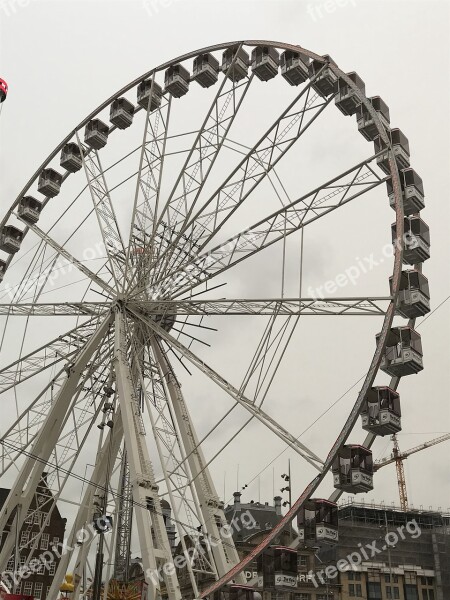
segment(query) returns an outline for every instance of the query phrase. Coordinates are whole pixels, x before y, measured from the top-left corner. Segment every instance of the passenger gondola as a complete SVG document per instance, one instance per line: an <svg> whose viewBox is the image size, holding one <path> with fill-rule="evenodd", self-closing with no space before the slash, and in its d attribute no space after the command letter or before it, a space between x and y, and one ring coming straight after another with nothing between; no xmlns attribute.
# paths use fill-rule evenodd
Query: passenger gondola
<svg viewBox="0 0 450 600"><path fill-rule="evenodd" d="M400 129L396 128L387 133L390 139L393 152L397 165L399 169L406 169L410 164L410 155L409 142L407 138ZM381 153L377 158L377 165L388 175L390 175L389 158L389 154L387 150L387 146L380 136L377 136L374 141L374 149L376 154Z"/></svg>
<svg viewBox="0 0 450 600"><path fill-rule="evenodd" d="M165 73L165 92L170 93L174 98L179 98L185 95L189 91L190 76L189 71L179 63L168 68Z"/></svg>
<svg viewBox="0 0 450 600"><path fill-rule="evenodd" d="M405 264L414 265L425 261L430 258L430 235L428 225L418 216L404 217L404 232L402 241L403 251L403 261ZM393 223L391 227L393 244L396 244L397 234L397 230L396 223Z"/></svg>
<svg viewBox="0 0 450 600"><path fill-rule="evenodd" d="M272 546L265 549L257 558L257 567L259 586L266 590L281 590L285 589L290 590L297 586L297 574L298 570L297 563L297 550L291 548L280 546Z"/></svg>
<svg viewBox="0 0 450 600"><path fill-rule="evenodd" d="M354 115L361 104L360 98L357 92L352 86L347 83L347 81L340 77L337 82L337 93L335 99L335 103L337 107L344 115L349 116ZM346 75L364 95L365 93L365 85L363 81L356 72L351 72Z"/></svg>
<svg viewBox="0 0 450 600"><path fill-rule="evenodd" d="M361 414L362 422L362 429L381 436L394 434L401 431L401 420L400 397L398 393L388 387L372 387L369 391L365 400Z"/></svg>
<svg viewBox="0 0 450 600"><path fill-rule="evenodd" d="M335 488L354 494L369 491L373 489L373 464L372 453L369 449L359 445L345 445L339 452L333 464L332 469L334 484Z"/></svg>
<svg viewBox="0 0 450 600"><path fill-rule="evenodd" d="M211 53L205 53L196 57L193 62L193 70L192 79L199 83L202 87L207 88L213 85L217 82L219 70L220 69L219 62Z"/></svg>
<svg viewBox="0 0 450 600"><path fill-rule="evenodd" d="M422 180L418 174L411 168L407 168L400 171L399 175L402 193L403 212L407 216L420 212L425 207L424 194L424 189ZM395 210L395 197L391 178L386 182L390 206Z"/></svg>
<svg viewBox="0 0 450 600"><path fill-rule="evenodd" d="M38 184L38 191L47 197L54 197L58 195L60 191L62 183L62 175L58 172L51 168L45 168L41 173L39 177Z"/></svg>
<svg viewBox="0 0 450 600"><path fill-rule="evenodd" d="M30 223L36 223L39 219L42 209L42 203L33 197L29 196L24 196L20 201L18 207L18 214L26 221Z"/></svg>
<svg viewBox="0 0 450 600"><path fill-rule="evenodd" d="M280 62L279 52L274 47L266 46L256 46L252 52L252 71L261 81L267 81L273 78L277 75Z"/></svg>
<svg viewBox="0 0 450 600"><path fill-rule="evenodd" d="M307 545L314 546L321 543L328 544L336 544L338 540L338 508L336 503L323 499L309 499L300 510L297 516L298 537Z"/></svg>
<svg viewBox="0 0 450 600"><path fill-rule="evenodd" d="M379 134L378 128L371 113L365 105L361 104L357 109L356 114L358 130L368 141L374 141ZM384 127L388 130L390 126L390 120L389 109L385 102L381 98L380 96L375 96L368 99L372 105L373 109L377 112L378 117Z"/></svg>
<svg viewBox="0 0 450 600"><path fill-rule="evenodd" d="M291 86L296 86L306 81L309 76L308 70L309 62L309 58L297 52L291 51L286 51L281 54L280 62L281 66L281 75Z"/></svg>
<svg viewBox="0 0 450 600"><path fill-rule="evenodd" d="M0 232L0 250L10 254L14 254L20 250L21 243L23 239L23 231L12 225L5 225Z"/></svg>
<svg viewBox="0 0 450 600"><path fill-rule="evenodd" d="M400 377L420 372L423 368L423 354L421 340L421 336L412 328L408 326L391 328L388 335L387 342L380 366L381 370L394 377ZM377 341L378 339L380 334L377 334Z"/></svg>
<svg viewBox="0 0 450 600"><path fill-rule="evenodd" d="M396 313L408 319L413 319L424 315L430 312L430 296L428 280L422 273L414 269L402 271L400 281L400 285L396 308ZM393 277L390 278L391 293L392 295L392 285Z"/></svg>
<svg viewBox="0 0 450 600"><path fill-rule="evenodd" d="M78 171L82 168L82 161L81 152L79 146L75 143L71 142L66 144L63 148L61 152L60 163L61 167L62 167L71 173L74 173Z"/></svg>
<svg viewBox="0 0 450 600"><path fill-rule="evenodd" d="M114 100L111 105L110 112L110 122L117 127L122 130L127 128L131 126L133 121L135 106L124 97L121 97Z"/></svg>

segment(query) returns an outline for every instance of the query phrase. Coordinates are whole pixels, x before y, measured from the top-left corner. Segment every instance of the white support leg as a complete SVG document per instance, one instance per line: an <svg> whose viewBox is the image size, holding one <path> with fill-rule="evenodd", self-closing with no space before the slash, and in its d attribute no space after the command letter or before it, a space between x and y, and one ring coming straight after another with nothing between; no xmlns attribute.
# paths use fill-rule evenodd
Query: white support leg
<svg viewBox="0 0 450 600"><path fill-rule="evenodd" d="M120 310L116 311L115 347L114 363L119 400L123 418L125 443L130 471L130 476L134 505L134 511L139 538L145 579L148 586L148 599L157 600L161 599L160 579L164 579L168 600L181 600L180 588L172 561L170 546L165 527L158 491L146 443L145 434L138 401L135 392L130 368L127 358L127 345L124 316Z"/></svg>
<svg viewBox="0 0 450 600"><path fill-rule="evenodd" d="M219 577L226 573L240 561L238 554L231 537L222 537L222 528L227 522L211 477L189 413L179 384L165 356L162 352L158 344L153 337L152 348L166 380L167 387L171 400L173 409L178 425L199 500L203 518L207 528L207 532L214 541L222 538L222 544L212 544L212 551ZM246 580L242 572L236 576L236 583L245 584Z"/></svg>
<svg viewBox="0 0 450 600"><path fill-rule="evenodd" d="M1 534L9 523L11 530L21 529L47 463L56 445L61 433L61 427L75 394L81 376L89 361L110 327L112 316L108 316L102 323L86 344L81 352L67 370L68 376L63 384L31 450L0 512L0 532ZM0 572L5 570L15 543L15 535L7 535L6 539L0 554Z"/></svg>
<svg viewBox="0 0 450 600"><path fill-rule="evenodd" d="M108 483L105 479L108 462L114 462L123 439L123 427L121 414L119 409L114 420L114 427L108 434L104 443L97 457L93 473L84 495L76 518L67 541L67 551L63 553L46 600L56 600L59 594L59 588L68 570L69 565L76 548L79 548L74 570L74 592L71 600L78 600L82 578L82 572L86 562L92 540L88 540L77 547L78 538L78 534L91 522L94 513L93 502L96 491L99 487L106 488Z"/></svg>

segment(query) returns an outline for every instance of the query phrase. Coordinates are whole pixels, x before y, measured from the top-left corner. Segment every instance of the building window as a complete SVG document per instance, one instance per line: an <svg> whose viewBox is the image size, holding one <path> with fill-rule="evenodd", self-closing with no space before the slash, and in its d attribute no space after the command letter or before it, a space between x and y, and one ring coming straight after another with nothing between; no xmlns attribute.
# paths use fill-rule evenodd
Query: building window
<svg viewBox="0 0 450 600"><path fill-rule="evenodd" d="M417 588L415 585L411 585L405 584L404 588L405 590L405 600L419 600Z"/></svg>
<svg viewBox="0 0 450 600"><path fill-rule="evenodd" d="M295 596L297 600L311 600L311 594L307 593L301 593Z"/></svg>
<svg viewBox="0 0 450 600"><path fill-rule="evenodd" d="M50 589L51 586L47 586L46 591L46 598L48 597Z"/></svg>
<svg viewBox="0 0 450 600"><path fill-rule="evenodd" d="M7 565L7 570L9 571L13 571L14 569L14 557L11 557L8 562Z"/></svg>
<svg viewBox="0 0 450 600"><path fill-rule="evenodd" d="M24 566L26 561L26 557L25 555L21 555L19 561L20 566Z"/></svg>
<svg viewBox="0 0 450 600"><path fill-rule="evenodd" d="M368 600L381 600L383 596L382 597L381 587L381 583L375 582L368 582L367 587L368 596Z"/></svg>
<svg viewBox="0 0 450 600"><path fill-rule="evenodd" d="M24 546L28 543L29 539L29 532L27 531L22 531L21 534L20 542L20 546Z"/></svg>
<svg viewBox="0 0 450 600"><path fill-rule="evenodd" d="M306 555L299 555L299 567L302 567L307 568L308 564L308 556Z"/></svg>
<svg viewBox="0 0 450 600"><path fill-rule="evenodd" d="M27 515L27 517L25 521L26 524L32 524L33 522L32 510L28 510Z"/></svg>
<svg viewBox="0 0 450 600"><path fill-rule="evenodd" d="M412 572L405 572L405 584L416 584L417 582L417 580L416 573Z"/></svg>
<svg viewBox="0 0 450 600"><path fill-rule="evenodd" d="M35 584L34 595L35 600L41 600L43 587L43 583L39 582L36 582Z"/></svg>
<svg viewBox="0 0 450 600"><path fill-rule="evenodd" d="M49 564L49 574L51 575L55 575L56 569L56 562L53 562Z"/></svg>
<svg viewBox="0 0 450 600"><path fill-rule="evenodd" d="M54 537L52 542L52 546L57 546L60 540L59 541L59 537Z"/></svg>
<svg viewBox="0 0 450 600"><path fill-rule="evenodd" d="M45 574L45 566L43 562L40 562L37 573L40 574Z"/></svg>
<svg viewBox="0 0 450 600"><path fill-rule="evenodd" d="M40 546L42 550L47 550L49 545L49 541L50 535L47 533L43 533L41 537L41 544Z"/></svg>
<svg viewBox="0 0 450 600"><path fill-rule="evenodd" d="M422 600L434 600L434 590L432 589L422 589Z"/></svg>
<svg viewBox="0 0 450 600"><path fill-rule="evenodd" d="M400 596L399 589L399 587L393 587L394 596L394 600L399 600Z"/></svg>
<svg viewBox="0 0 450 600"><path fill-rule="evenodd" d="M33 583L28 581L25 581L23 587L23 594L26 595L32 595L32 591Z"/></svg>
<svg viewBox="0 0 450 600"><path fill-rule="evenodd" d="M42 514L40 511L36 511L34 514L33 519L34 524L41 526Z"/></svg>
<svg viewBox="0 0 450 600"><path fill-rule="evenodd" d="M349 596L351 597L355 597L355 585L353 584L349 584Z"/></svg>
<svg viewBox="0 0 450 600"><path fill-rule="evenodd" d="M358 598L362 597L362 592L361 585L359 584L355 584L351 586L354 587L354 597Z"/></svg>

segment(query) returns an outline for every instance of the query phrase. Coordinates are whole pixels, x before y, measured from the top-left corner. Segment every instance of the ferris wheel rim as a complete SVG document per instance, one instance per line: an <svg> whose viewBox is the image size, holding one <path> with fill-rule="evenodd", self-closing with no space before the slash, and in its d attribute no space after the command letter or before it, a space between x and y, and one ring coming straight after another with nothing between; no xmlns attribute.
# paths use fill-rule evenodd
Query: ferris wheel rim
<svg viewBox="0 0 450 600"><path fill-rule="evenodd" d="M263 45L283 50L288 50L304 54L310 58L326 64L327 60L324 56L315 53L301 46L292 44L267 40L237 40L204 47L181 55L174 59L167 61L148 71L124 86L96 108L76 126L69 133L54 149L28 180L0 222L0 228L4 226L14 210L33 184L38 178L42 170L46 168L62 149L85 125L113 102L145 80L162 71L172 66L195 57L200 54L228 49L240 45L252 47ZM366 96L362 94L359 98L372 115L377 125L380 137L390 145L390 141L381 123ZM346 80L346 73L340 70L336 65L330 64L330 68L335 69ZM142 111L141 107L136 107L136 112ZM109 129L113 131L117 128L113 126ZM353 82L347 81L353 88ZM67 176L71 174L67 171Z"/></svg>

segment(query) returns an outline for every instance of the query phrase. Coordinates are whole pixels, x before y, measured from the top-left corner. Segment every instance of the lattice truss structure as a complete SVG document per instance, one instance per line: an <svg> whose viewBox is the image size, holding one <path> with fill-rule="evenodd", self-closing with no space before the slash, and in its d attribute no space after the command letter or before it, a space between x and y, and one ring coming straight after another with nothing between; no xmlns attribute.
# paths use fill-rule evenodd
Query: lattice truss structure
<svg viewBox="0 0 450 600"><path fill-rule="evenodd" d="M383 357L399 297L405 223L401 155L384 114L356 77L343 73L332 60L299 47L260 41L220 45L180 57L147 73L100 106L60 144L29 181L1 222L1 277L0 317L4 325L0 388L9 421L0 431L0 476L11 483L11 492L0 512L0 530L9 532L0 554L0 571L20 555L32 556L58 502L79 496L68 531L69 551L63 555L48 597L54 600L68 568L74 568L75 598L90 593L82 581L94 576L93 557L97 538L81 541L78 534L100 513L113 514L113 536L105 539L108 557L102 579L127 578L132 526L137 536L150 597L182 598L177 572L166 568L161 581L149 575L173 560L164 505L169 502L177 542L184 553L208 538L213 541L187 570L195 598L215 590L230 580L244 584L243 567L231 538L223 538L224 508L211 474L211 464L237 433L212 456L205 456L204 443L221 423L200 438L181 387L180 373L193 369L249 414L244 425L255 419L297 453L317 474L279 527L291 519L321 483L354 426ZM326 459L317 455L262 408L299 321L306 317L378 318L377 348L352 410ZM391 292L354 297L332 294L310 297L302 293L303 232L353 202L372 201L386 185L391 186L391 205L396 210ZM325 120L335 104L348 116L357 112L359 129L376 147L365 154L357 143L354 160L345 167L327 171L323 181L291 176L300 166L303 148L329 123ZM233 318L261 319L266 324L241 383L231 381L198 348L213 349L212 334ZM226 282L263 254L275 266L278 281L253 298L227 292ZM46 513L39 530L17 548L14 532L33 519L33 506ZM280 53L284 92L271 92L269 80L278 72ZM44 471L50 494L39 500L39 485ZM276 527L255 552L261 552L281 530ZM188 110L184 96L190 87L195 99ZM199 581L217 582L207 592L200 590ZM370 433L363 444L369 449L377 436ZM267 94L269 110L258 109ZM193 78L186 70L194 57ZM400 377L394 377L389 386L395 390ZM137 106L125 97L136 93ZM293 279L291 265L301 269ZM419 272L422 260L411 261Z"/></svg>

